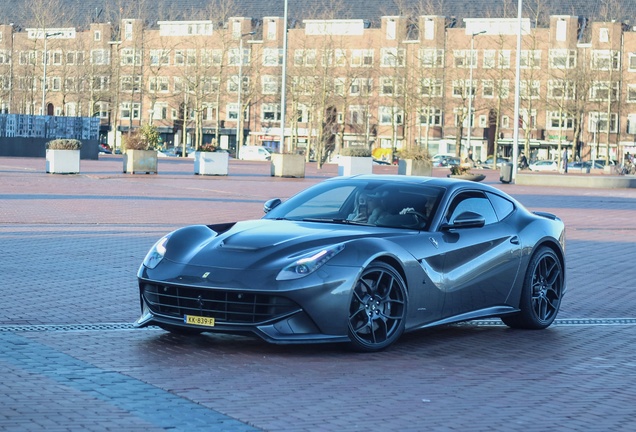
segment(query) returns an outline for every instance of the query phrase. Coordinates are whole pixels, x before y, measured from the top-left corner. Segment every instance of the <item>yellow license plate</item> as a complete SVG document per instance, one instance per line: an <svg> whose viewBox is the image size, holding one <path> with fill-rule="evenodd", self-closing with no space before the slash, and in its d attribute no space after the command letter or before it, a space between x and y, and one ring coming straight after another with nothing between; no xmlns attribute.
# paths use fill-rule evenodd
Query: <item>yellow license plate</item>
<svg viewBox="0 0 636 432"><path fill-rule="evenodd" d="M212 317L206 317L190 315L185 315L184 318L184 323L188 324L192 324L202 326L206 326L213 327L215 324L215 319Z"/></svg>

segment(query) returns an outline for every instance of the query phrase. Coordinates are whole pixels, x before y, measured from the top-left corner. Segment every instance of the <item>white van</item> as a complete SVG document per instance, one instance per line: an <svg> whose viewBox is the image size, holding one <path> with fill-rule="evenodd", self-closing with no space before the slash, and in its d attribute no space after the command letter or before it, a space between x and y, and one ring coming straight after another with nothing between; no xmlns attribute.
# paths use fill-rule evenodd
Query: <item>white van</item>
<svg viewBox="0 0 636 432"><path fill-rule="evenodd" d="M255 160L266 161L271 159L271 152L268 148L261 146L247 146L245 145L241 147L239 154L239 159L244 160Z"/></svg>

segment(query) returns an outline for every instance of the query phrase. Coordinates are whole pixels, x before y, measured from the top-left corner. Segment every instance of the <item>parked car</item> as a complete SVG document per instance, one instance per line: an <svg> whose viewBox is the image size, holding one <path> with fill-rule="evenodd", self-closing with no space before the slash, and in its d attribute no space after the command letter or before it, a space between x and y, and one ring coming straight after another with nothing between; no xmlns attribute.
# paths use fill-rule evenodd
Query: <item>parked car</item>
<svg viewBox="0 0 636 432"><path fill-rule="evenodd" d="M497 161L496 168L493 162L494 159L493 156L490 156L484 161L477 164L482 168L489 169L497 169L501 167L502 165L510 162L510 158L501 157L497 157Z"/></svg>
<svg viewBox="0 0 636 432"><path fill-rule="evenodd" d="M284 202L276 198L265 203L263 219L207 225L201 224L180 228L159 239L145 257L137 273L141 313L134 326L156 325L170 332L196 334L201 332L251 334L279 344L347 342L359 351L377 351L392 345L405 331L487 317L499 317L508 327L540 330L553 324L566 288L565 225L557 216L544 212L530 212L511 196L489 185L456 179L389 175L334 177L312 186Z"/></svg>
<svg viewBox="0 0 636 432"><path fill-rule="evenodd" d="M271 152L268 148L261 146L247 146L245 145L240 148L239 159L244 160L256 160L265 161L271 159Z"/></svg>
<svg viewBox="0 0 636 432"><path fill-rule="evenodd" d="M533 162L529 166L530 171L558 171L558 165L557 161L553 160L541 160Z"/></svg>
<svg viewBox="0 0 636 432"><path fill-rule="evenodd" d="M102 144L104 143L100 144L99 143L98 150L100 154L112 154L112 149L106 144Z"/></svg>
<svg viewBox="0 0 636 432"><path fill-rule="evenodd" d="M453 155L437 155L433 157L433 167L447 167L456 166L461 164L461 159Z"/></svg>

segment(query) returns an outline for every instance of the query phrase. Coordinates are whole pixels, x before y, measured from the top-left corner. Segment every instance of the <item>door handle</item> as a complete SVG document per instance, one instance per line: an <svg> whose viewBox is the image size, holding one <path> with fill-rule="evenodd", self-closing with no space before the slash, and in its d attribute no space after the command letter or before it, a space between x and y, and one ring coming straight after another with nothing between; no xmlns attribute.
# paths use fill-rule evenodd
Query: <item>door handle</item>
<svg viewBox="0 0 636 432"><path fill-rule="evenodd" d="M512 244L519 245L520 243L518 236L514 236L510 238L510 241Z"/></svg>

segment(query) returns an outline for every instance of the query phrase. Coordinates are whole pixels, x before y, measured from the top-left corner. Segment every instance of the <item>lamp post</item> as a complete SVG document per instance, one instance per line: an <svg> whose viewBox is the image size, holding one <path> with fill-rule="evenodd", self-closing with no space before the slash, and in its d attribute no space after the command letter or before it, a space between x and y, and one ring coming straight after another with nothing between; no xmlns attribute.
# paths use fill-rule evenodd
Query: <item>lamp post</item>
<svg viewBox="0 0 636 432"><path fill-rule="evenodd" d="M46 99L46 92L47 88L46 84L47 72L47 65L48 61L47 56L47 39L53 36L62 35L62 32L48 33L45 32L44 35L43 61L43 69L42 92L42 103L41 107L42 115L46 115L45 111Z"/></svg>
<svg viewBox="0 0 636 432"><path fill-rule="evenodd" d="M238 157L243 138L242 119L243 121L242 96L242 67L244 59L243 52L243 37L256 34L253 32L248 32L250 33L241 34L239 44L239 63L238 86L238 101L237 132L236 157ZM218 129L217 134L218 136Z"/></svg>
<svg viewBox="0 0 636 432"><path fill-rule="evenodd" d="M285 151L284 146L285 124L286 120L286 89L287 67L287 43L288 21L288 0L284 0L283 35L283 49L281 91L281 118L280 149L281 153Z"/></svg>
<svg viewBox="0 0 636 432"><path fill-rule="evenodd" d="M472 117L472 108L474 95L473 88L473 72L474 64L473 60L474 42L474 37L481 34L486 33L486 31L484 30L479 32L473 33L471 34L470 55L469 85L470 85L469 91L468 112L468 122L467 145L467 152L470 152L471 148Z"/></svg>
<svg viewBox="0 0 636 432"><path fill-rule="evenodd" d="M518 165L517 163L518 155L519 121L520 101L520 66L521 44L522 20L522 0L518 0L518 27L516 51L515 84L514 116L513 142L512 157L512 177L513 183L516 178Z"/></svg>

